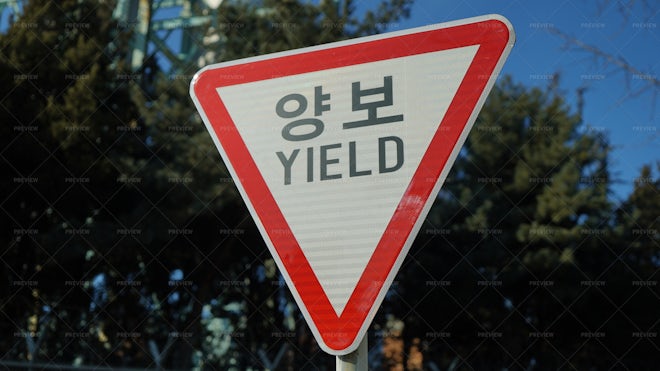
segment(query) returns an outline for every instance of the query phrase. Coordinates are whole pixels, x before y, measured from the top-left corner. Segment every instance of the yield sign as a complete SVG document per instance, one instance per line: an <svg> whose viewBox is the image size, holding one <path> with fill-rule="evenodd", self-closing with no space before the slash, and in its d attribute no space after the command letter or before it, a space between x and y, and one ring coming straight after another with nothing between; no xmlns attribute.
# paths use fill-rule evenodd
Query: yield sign
<svg viewBox="0 0 660 371"><path fill-rule="evenodd" d="M190 94L271 252L320 346L327 352L338 356L356 350L388 289L466 137L515 40L511 24L501 16L494 15L207 66L192 79Z"/></svg>

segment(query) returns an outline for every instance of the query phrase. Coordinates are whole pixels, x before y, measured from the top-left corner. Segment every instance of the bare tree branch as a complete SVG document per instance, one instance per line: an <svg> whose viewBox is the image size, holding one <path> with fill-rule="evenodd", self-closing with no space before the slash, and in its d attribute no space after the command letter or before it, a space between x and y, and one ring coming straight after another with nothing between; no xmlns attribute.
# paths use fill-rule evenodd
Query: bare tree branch
<svg viewBox="0 0 660 371"><path fill-rule="evenodd" d="M586 43L552 26L549 31L563 39L565 43L564 47L568 49L575 49L590 54L596 59L596 62L601 64L605 67L610 67L622 72L627 75L625 79L626 89L630 91L626 96L618 101L618 105L629 99L637 97L647 92L651 94L651 116L655 113L656 102L660 88L660 81L657 76L651 71L643 71L631 64L622 57L610 54L595 46ZM642 80L642 86L634 91L630 92L631 87L630 82L631 79Z"/></svg>
<svg viewBox="0 0 660 371"><path fill-rule="evenodd" d="M554 27L550 28L550 32L562 38L566 42L566 46L568 47L572 46L582 51L590 53L596 57L601 59L606 65L612 65L625 72L639 79L645 80L647 84L652 86L656 89L660 87L660 81L657 76L649 72L643 71L628 63L624 58L614 56L605 52L601 49L595 46L587 44L580 40Z"/></svg>

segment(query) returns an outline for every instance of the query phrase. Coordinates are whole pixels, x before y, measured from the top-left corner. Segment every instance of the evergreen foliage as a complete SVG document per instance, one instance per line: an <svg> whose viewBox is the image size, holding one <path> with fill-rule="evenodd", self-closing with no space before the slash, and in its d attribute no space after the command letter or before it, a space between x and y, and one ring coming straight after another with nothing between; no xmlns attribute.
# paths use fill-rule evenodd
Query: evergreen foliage
<svg viewBox="0 0 660 371"><path fill-rule="evenodd" d="M0 159L3 195L0 200L0 273L0 361L51 362L55 364L212 369L264 369L281 353L280 369L334 369L334 359L320 351L284 283L211 140L188 97L188 84L197 65L169 76L154 66L143 74L125 68L127 32L112 21L112 3L88 0L49 1L27 1L22 14L0 37ZM657 282L660 263L658 224L660 163L643 168L630 196L618 205L610 192L609 144L606 136L586 130L580 116L552 89L529 88L503 77L491 94L372 327L370 346L383 351L370 364L381 369L455 368L654 368L657 356L659 292ZM311 2L265 0L258 2L224 1L217 21L218 47L212 63L374 34L409 14L411 0L386 1L371 11L358 15L352 0Z"/></svg>

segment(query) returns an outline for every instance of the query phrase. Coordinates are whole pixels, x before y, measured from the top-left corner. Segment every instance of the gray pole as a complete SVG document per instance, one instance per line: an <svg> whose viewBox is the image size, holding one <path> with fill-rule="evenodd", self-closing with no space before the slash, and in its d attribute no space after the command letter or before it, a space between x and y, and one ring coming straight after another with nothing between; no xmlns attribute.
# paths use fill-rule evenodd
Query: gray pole
<svg viewBox="0 0 660 371"><path fill-rule="evenodd" d="M356 351L353 352L346 355L336 357L336 371L368 371L368 357L367 334L365 334L361 342Z"/></svg>

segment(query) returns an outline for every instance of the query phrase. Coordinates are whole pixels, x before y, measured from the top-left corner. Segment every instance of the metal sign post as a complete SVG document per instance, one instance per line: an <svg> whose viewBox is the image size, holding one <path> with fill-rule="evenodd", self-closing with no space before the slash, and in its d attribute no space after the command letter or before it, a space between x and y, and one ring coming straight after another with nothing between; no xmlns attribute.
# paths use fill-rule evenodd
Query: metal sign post
<svg viewBox="0 0 660 371"><path fill-rule="evenodd" d="M357 349L355 351L345 355L336 356L336 371L368 371L368 344L366 333Z"/></svg>

